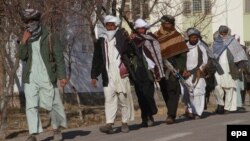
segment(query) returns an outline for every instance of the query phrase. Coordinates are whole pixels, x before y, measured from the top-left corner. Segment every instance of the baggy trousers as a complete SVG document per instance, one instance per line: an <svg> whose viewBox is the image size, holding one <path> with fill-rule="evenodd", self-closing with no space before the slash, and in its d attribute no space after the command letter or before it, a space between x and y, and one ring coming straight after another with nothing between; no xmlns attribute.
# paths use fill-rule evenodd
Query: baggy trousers
<svg viewBox="0 0 250 141"><path fill-rule="evenodd" d="M64 107L61 100L58 88L54 88L51 84L51 87L42 87L35 83L25 83L24 89L26 101L26 112L27 120L28 124L29 134L40 133L43 131L40 117L38 111L39 107L45 108L50 111L49 112L51 118L51 122L53 129L57 129L59 126L63 127L67 127L66 116L64 111ZM47 92L52 90L53 89L54 93ZM48 109L46 106L42 106L42 105L46 105L51 108ZM50 98L52 98L52 102L50 104Z"/></svg>
<svg viewBox="0 0 250 141"><path fill-rule="evenodd" d="M124 85L126 86L127 92L128 93L121 93L123 92L118 93L115 89L114 87L110 86L104 87L105 103L105 109L106 123L114 123L117 113L119 107L121 109L122 121L123 123L127 123L128 121L133 120L133 109L130 108L133 108L132 100L130 91L130 84L128 80L127 81L123 80L125 82Z"/></svg>
<svg viewBox="0 0 250 141"><path fill-rule="evenodd" d="M215 91L218 105L224 106L224 109L230 111L236 111L237 109L237 95L236 88L230 87L232 88L224 88L218 85L215 87ZM225 95L225 99L224 101L224 97Z"/></svg>
<svg viewBox="0 0 250 141"><path fill-rule="evenodd" d="M166 106L168 110L167 113L168 116L172 118L175 118L176 116L178 105L180 95L181 91L181 88L178 79L176 79L171 73L168 80L167 80L164 78L161 79L159 83L160 85L161 90Z"/></svg>
<svg viewBox="0 0 250 141"><path fill-rule="evenodd" d="M135 84L135 89L138 100L139 106L141 110L141 117L143 121L147 121L151 116L156 114L158 110L155 102L154 95L154 85L153 81L148 80L146 81L140 81L140 82Z"/></svg>

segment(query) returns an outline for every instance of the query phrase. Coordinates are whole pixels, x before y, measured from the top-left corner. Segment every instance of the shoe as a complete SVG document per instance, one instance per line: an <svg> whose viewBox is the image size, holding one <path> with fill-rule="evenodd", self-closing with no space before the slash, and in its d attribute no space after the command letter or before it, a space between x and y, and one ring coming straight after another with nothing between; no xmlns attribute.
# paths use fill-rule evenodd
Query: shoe
<svg viewBox="0 0 250 141"><path fill-rule="evenodd" d="M148 127L148 122L146 121L142 121L141 126L141 127L145 128Z"/></svg>
<svg viewBox="0 0 250 141"><path fill-rule="evenodd" d="M109 123L105 125L100 127L99 130L104 133L109 134L113 134L114 132L113 128L112 127L113 124L111 123Z"/></svg>
<svg viewBox="0 0 250 141"><path fill-rule="evenodd" d="M244 107L237 107L237 112L242 112L246 111L246 108Z"/></svg>
<svg viewBox="0 0 250 141"><path fill-rule="evenodd" d="M225 113L224 108L224 106L220 105L218 105L216 110L215 113L220 114L224 114Z"/></svg>
<svg viewBox="0 0 250 141"><path fill-rule="evenodd" d="M165 121L167 125L168 124L173 124L174 123L174 119L172 117L168 116Z"/></svg>
<svg viewBox="0 0 250 141"><path fill-rule="evenodd" d="M190 119L195 119L195 115L191 113L188 113L187 117Z"/></svg>
<svg viewBox="0 0 250 141"><path fill-rule="evenodd" d="M53 137L54 137L53 141L62 141L63 137L62 138L61 128L59 127L58 129L54 130L54 134Z"/></svg>
<svg viewBox="0 0 250 141"><path fill-rule="evenodd" d="M154 124L154 118L151 116L150 116L147 122L148 127L152 127Z"/></svg>
<svg viewBox="0 0 250 141"><path fill-rule="evenodd" d="M37 141L36 136L37 135L32 135L34 134L30 135L26 141Z"/></svg>
<svg viewBox="0 0 250 141"><path fill-rule="evenodd" d="M187 117L190 119L194 119L195 117L195 115L194 114L189 112L190 111L186 111L185 116L186 114L186 118Z"/></svg>
<svg viewBox="0 0 250 141"><path fill-rule="evenodd" d="M148 120L147 123L148 127L152 127L154 125L154 121L150 120Z"/></svg>
<svg viewBox="0 0 250 141"><path fill-rule="evenodd" d="M200 119L201 119L201 116L197 115L195 115L194 118L195 120Z"/></svg>
<svg viewBox="0 0 250 141"><path fill-rule="evenodd" d="M128 133L129 131L129 127L128 127L127 123L122 123L121 130L123 133Z"/></svg>
<svg viewBox="0 0 250 141"><path fill-rule="evenodd" d="M227 110L226 111L225 109L223 114L229 114L231 112Z"/></svg>

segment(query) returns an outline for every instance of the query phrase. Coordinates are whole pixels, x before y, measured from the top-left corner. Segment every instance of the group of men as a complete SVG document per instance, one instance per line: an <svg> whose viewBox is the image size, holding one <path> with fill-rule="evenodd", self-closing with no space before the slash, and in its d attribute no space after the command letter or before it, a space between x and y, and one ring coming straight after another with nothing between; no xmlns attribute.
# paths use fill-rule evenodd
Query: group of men
<svg viewBox="0 0 250 141"><path fill-rule="evenodd" d="M166 124L173 124L176 117L179 99L182 94L183 101L186 105L186 115L191 119L202 116L204 108L206 88L206 79L213 76L209 70L208 62L212 60L221 67L215 69L216 86L218 106L217 112L221 114L221 110L235 111L237 107L237 82L240 75L240 70L245 70L245 63L247 59L245 52L234 38L228 34L229 28L221 25L210 51L207 45L201 38L201 34L196 28L190 28L186 31L188 38L186 41L183 37L175 28L175 18L170 15L166 15L161 18L161 25L159 30L154 33L147 33L149 25L142 19L138 19L134 22L133 31L129 36L126 30L120 28L121 21L118 17L111 15L107 15L104 19L105 30L100 35L95 45L91 73L91 84L95 87L97 86L98 76L102 75L102 82L104 90L105 102L105 110L106 124L100 127L100 131L108 134L114 133L113 126L119 109L121 112L121 118L122 122L121 131L126 133L129 132L128 122L134 119L134 109L133 100L131 92L131 83L133 83L141 112L142 127L150 127L154 125L154 115L157 114L157 107L154 97L155 83L159 83L161 90L167 109L167 113ZM45 26L42 26L40 21L41 13L33 9L26 9L20 13L23 20L26 26L20 45L18 54L19 58L27 62L23 74L23 78L26 101L26 111L29 131L30 135L27 141L36 141L36 135L43 131L38 111L40 106L50 111L51 121L54 131L54 140L62 140L61 129L67 127L65 114L56 83L58 79L62 88L67 84L62 48L56 34L49 33ZM223 98L225 93L225 101Z"/></svg>
<svg viewBox="0 0 250 141"><path fill-rule="evenodd" d="M133 103L131 100L130 83L133 83L141 112L141 127L149 127L154 125L154 116L157 112L157 107L154 98L155 82L159 83L161 90L167 109L167 117L165 122L172 125L175 121L179 99L181 97L186 106L186 117L193 119L200 118L205 108L206 81L214 77L214 89L218 104L216 111L219 114L237 110L237 100L242 99L236 97L241 94L236 91L241 91L239 86L239 78L242 74L242 71L247 72L248 59L244 50L234 37L229 34L230 29L226 26L220 26L218 30L218 34L214 37L214 41L210 48L202 39L200 31L195 28L189 28L186 32L188 38L185 40L183 36L175 29L175 18L170 15L164 15L161 19L161 25L159 30L154 33L147 32L149 26L147 22L140 18L135 21L130 35L123 29L118 28L121 22L119 18L111 15L107 15L104 20L104 25L106 30L99 38L94 51L91 75L93 86L96 86L97 77L102 74L105 98L105 105L106 125L100 127L100 131L109 134L114 132L113 128L115 117L121 104L122 123L121 132L129 132L128 121L133 118ZM124 65L129 75L123 76L124 69L121 65Z"/></svg>

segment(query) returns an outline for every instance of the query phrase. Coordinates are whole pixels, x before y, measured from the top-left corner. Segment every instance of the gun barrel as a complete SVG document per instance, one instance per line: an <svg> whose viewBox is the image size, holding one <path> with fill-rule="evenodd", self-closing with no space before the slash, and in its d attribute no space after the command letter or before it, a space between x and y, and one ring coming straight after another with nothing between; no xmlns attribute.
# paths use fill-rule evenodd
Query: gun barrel
<svg viewBox="0 0 250 141"><path fill-rule="evenodd" d="M164 63L167 67L172 73L179 81L183 85L190 91L188 92L193 92L193 88L194 89L192 85L188 83L187 82L179 73L166 58L164 61Z"/></svg>

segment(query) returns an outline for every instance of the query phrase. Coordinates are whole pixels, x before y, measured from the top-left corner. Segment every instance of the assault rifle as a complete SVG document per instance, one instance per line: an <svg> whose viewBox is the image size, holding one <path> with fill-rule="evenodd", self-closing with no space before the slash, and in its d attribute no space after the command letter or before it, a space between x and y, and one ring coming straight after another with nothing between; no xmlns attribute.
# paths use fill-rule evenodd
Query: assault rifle
<svg viewBox="0 0 250 141"><path fill-rule="evenodd" d="M182 85L186 86L186 88L187 88L189 92L193 92L194 88L194 86L193 85L188 83L182 76L173 66L166 58L164 61L164 63L174 76L179 80Z"/></svg>
<svg viewBox="0 0 250 141"><path fill-rule="evenodd" d="M164 60L164 63L167 67L180 82L181 83L185 86L186 86L189 91L189 92L193 92L194 87L190 84L188 83L187 82L179 73L172 65L168 60ZM128 24L132 31L138 35L139 37L144 38L144 37L137 32L133 27L133 25L129 21L126 16L122 15L124 16L122 16L124 19ZM155 23L159 22L162 18L156 22Z"/></svg>
<svg viewBox="0 0 250 141"><path fill-rule="evenodd" d="M221 75L225 73L224 72L221 66L218 61L215 57L211 50L209 49L207 44L201 39L201 43L202 43L207 52L207 54L212 63L213 66L215 66L216 70L218 73L219 74ZM210 65L209 67L211 67Z"/></svg>
<svg viewBox="0 0 250 141"><path fill-rule="evenodd" d="M146 40L146 38L141 35L141 34L136 31L138 30L135 30L132 23L130 22L129 22L128 18L124 15L122 15L123 19L125 20L132 31L133 32L138 36L141 38ZM160 63L161 59L160 61L158 57L157 56L157 55L154 45L153 46L152 42L150 42L152 45L153 50L155 54L157 60L156 60L159 65L161 64ZM159 72L160 71L164 70L162 69L160 65ZM123 14L121 12L120 10L120 14Z"/></svg>

